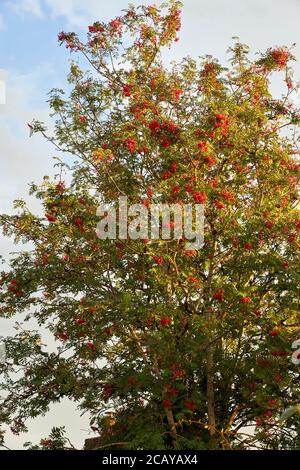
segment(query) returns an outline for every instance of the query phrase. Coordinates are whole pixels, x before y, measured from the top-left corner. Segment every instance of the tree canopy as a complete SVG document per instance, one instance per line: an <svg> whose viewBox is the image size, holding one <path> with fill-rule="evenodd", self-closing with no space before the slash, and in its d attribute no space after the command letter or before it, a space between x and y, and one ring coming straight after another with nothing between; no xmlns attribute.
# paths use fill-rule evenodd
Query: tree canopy
<svg viewBox="0 0 300 470"><path fill-rule="evenodd" d="M16 214L0 216L3 233L28 246L10 259L10 269L1 273L0 316L21 321L18 333L5 339L6 361L1 366L0 423L9 425L15 434L26 430L27 419L45 414L50 405L66 397L75 402L81 412L90 413L92 429L106 448L145 449L299 449L299 415L292 415L284 424L278 421L283 410L299 402L299 368L291 362L291 346L299 331L299 136L300 113L290 98L296 90L290 64L294 59L290 49L276 46L252 59L247 46L236 40L230 50L227 68L208 55L200 59L184 58L180 63L166 65L162 57L163 50L177 41L181 20L180 3L174 0L161 7L132 7L109 23L97 22L89 26L86 41L74 33L60 32L58 41L74 54L68 78L70 94L56 88L50 92L49 102L56 128L52 136L39 120L29 124L33 133L40 132L63 154L56 161L58 175L31 186L31 193L40 200L44 214L35 216L22 201L16 201ZM203 204L205 212L204 246L198 250L186 250L184 240L99 240L96 235L97 209L100 203L116 204L121 195L128 197L128 203ZM60 429L54 429L51 436L41 441L37 448L69 447ZM42 344L38 327L44 327L57 343L51 350ZM283 96L274 98L270 91L274 73L282 80ZM26 323L35 320L38 328L33 331Z"/></svg>

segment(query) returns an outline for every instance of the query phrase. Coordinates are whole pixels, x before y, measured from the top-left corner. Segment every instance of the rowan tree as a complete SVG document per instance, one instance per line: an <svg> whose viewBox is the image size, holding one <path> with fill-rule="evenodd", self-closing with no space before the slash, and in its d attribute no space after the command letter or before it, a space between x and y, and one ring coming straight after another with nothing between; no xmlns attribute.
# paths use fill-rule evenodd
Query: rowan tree
<svg viewBox="0 0 300 470"><path fill-rule="evenodd" d="M0 422L9 424L14 433L26 431L26 420L46 413L50 405L66 397L78 404L79 410L90 414L92 428L105 448L182 449L299 449L299 415L294 415L281 425L278 420L284 409L299 402L299 370L290 360L292 344L299 330L299 245L298 164L300 112L291 99L296 90L291 71L292 51L285 47L273 47L253 59L247 47L237 40L230 49L227 68L208 55L198 60L187 58L176 64L166 65L161 53L176 42L180 26L180 3L174 0L161 7L132 7L107 24L100 21L89 26L86 40L73 33L60 32L58 39L74 55L68 78L70 94L58 89L51 90L49 102L55 121L55 133L49 136L42 122L32 121L31 132L41 132L62 155L56 162L59 175L31 185L31 193L40 199L43 215L34 215L23 201L16 201L16 214L0 216L4 234L28 246L10 259L10 269L1 274L1 317L20 320L19 332L6 340L7 360L1 366L3 395L1 399ZM187 250L185 240L119 240L99 240L96 234L97 208L101 202L117 206L118 197L127 195L129 204L203 204L205 212L205 244L200 250ZM60 429L34 448L69 447ZM281 97L274 97L270 90L274 75L285 87ZM48 349L38 329L42 327L56 340L56 348ZM38 327L33 331L26 323L34 320Z"/></svg>

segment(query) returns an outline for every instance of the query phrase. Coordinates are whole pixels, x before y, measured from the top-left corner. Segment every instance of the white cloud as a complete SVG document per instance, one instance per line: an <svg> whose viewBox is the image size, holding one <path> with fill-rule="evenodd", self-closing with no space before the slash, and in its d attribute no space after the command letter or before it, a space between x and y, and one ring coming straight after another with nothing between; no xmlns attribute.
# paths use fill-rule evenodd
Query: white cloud
<svg viewBox="0 0 300 470"><path fill-rule="evenodd" d="M242 41L249 43L256 50L262 50L274 44L291 44L298 39L300 4L299 0L271 0L244 2L237 0L184 0L183 30L180 35L182 39L169 55L174 59L187 54L194 56L210 53L225 60L225 52L233 35L240 35ZM48 111L44 94L39 91L41 82L50 74L46 66L37 68L29 74L17 75L13 70L0 73L0 79L5 80L7 87L7 98L6 105L0 105L0 159L1 163L0 184L0 211L10 212L13 199L21 197L27 199L28 182L34 180L38 182L44 174L51 171L52 165L51 156L55 154L53 148L37 135L30 139L26 123L34 117L40 120L48 120ZM121 10L127 7L129 0L7 0L7 6L13 6L16 12L30 14L38 18L45 17L47 12L60 23L61 29L74 28L86 29L95 20L106 20L120 14ZM14 448L20 447L24 439L38 441L41 436L46 436L52 424L68 424L72 427L77 446L81 446L85 436L80 429L82 425L72 407L66 409L66 401L53 407L51 417L40 418L31 423L29 436L20 436L19 440L14 436L10 436L8 444ZM0 236L0 254L5 255L11 248L8 241ZM160 0L130 0L135 4L161 4ZM2 334L12 327L11 322L7 326L2 323L0 329ZM39 207L38 203L31 201L31 206L36 213ZM0 31L4 26L3 17L0 13ZM300 100L300 92L295 96L295 100ZM295 54L299 56L299 47Z"/></svg>
<svg viewBox="0 0 300 470"><path fill-rule="evenodd" d="M269 46L280 45L290 45L298 40L300 5L299 0L287 0L283 2L279 0L252 0L252 2L242 2L238 0L193 0L184 0L183 15L183 27L180 34L181 40L168 56L173 59L178 59L187 55L196 56L210 54L219 58L223 63L227 59L226 50L232 42L232 36L239 36L241 41L249 44L253 52L266 50ZM66 30L76 28L87 30L88 25L97 20L102 20L106 21L111 18L120 15L122 9L126 9L129 3L146 5L153 4L160 5L163 0L116 0L112 1L102 0L42 0L53 18L61 18L61 29ZM300 54L299 45L295 53ZM300 68L295 67L298 74ZM284 24L282 18L287 18Z"/></svg>
<svg viewBox="0 0 300 470"><path fill-rule="evenodd" d="M98 20L106 20L119 15L122 9L127 8L129 3L138 4L152 4L154 0L134 0L130 2L130 0L114 0L113 2L109 2L106 0L63 0L65 1L57 0L44 0L46 5L50 8L51 14L55 17L62 16L66 18L68 25L84 29L92 22ZM155 3L161 3L160 1Z"/></svg>
<svg viewBox="0 0 300 470"><path fill-rule="evenodd" d="M4 29L5 28L4 19L2 14L0 14L0 31Z"/></svg>
<svg viewBox="0 0 300 470"><path fill-rule="evenodd" d="M27 125L34 118L43 121L49 121L49 110L45 103L46 97L41 90L40 84L44 77L51 74L51 68L46 63L27 74L21 75L12 70L0 70L0 79L6 82L6 103L0 106L0 151L1 163L0 186L0 212L10 210L14 198L25 197L28 190L28 183L34 180L40 180L46 171L52 164L51 157L54 153L54 149L48 145L42 138L36 135L29 140L29 131Z"/></svg>
<svg viewBox="0 0 300 470"><path fill-rule="evenodd" d="M42 9L40 0L18 0L13 4L11 5L16 12L21 13L29 13L39 18L43 18L44 16Z"/></svg>
<svg viewBox="0 0 300 470"><path fill-rule="evenodd" d="M29 206L36 214L41 212L40 202L28 196L28 184L32 181L40 182L44 174L53 174L53 162L51 158L56 153L51 145L47 144L43 138L36 134L30 139L27 124L34 117L50 125L48 106L45 102L46 97L41 89L41 82L53 72L49 64L44 64L26 74L20 74L13 70L0 70L0 80L5 80L7 87L7 97L5 105L0 105L0 159L1 163L0 182L0 212L12 213L12 200L22 198L29 201ZM29 421L29 433L15 436L8 430L6 437L6 443L10 449L22 449L24 442L32 440L36 444L43 437L48 435L52 426L67 425L68 434L76 447L83 447L84 440L88 435L89 425L87 416L81 418L74 404L65 399L58 404L52 405L48 414ZM14 246L11 239L4 238L0 233L0 255L8 259L8 252L24 249L23 245ZM0 331L3 336L15 334L14 326L15 320L20 320L20 316L7 320L0 318ZM43 339L47 344L50 339L46 332L42 331ZM4 266L0 265L1 271Z"/></svg>
<svg viewBox="0 0 300 470"><path fill-rule="evenodd" d="M85 439L92 437L90 428L88 415L81 417L76 408L76 404L65 398L58 403L52 404L50 407L50 411L44 416L40 416L34 419L30 419L27 423L29 431L28 434L21 433L19 436L13 435L9 428L5 437L5 443L11 450L19 450L23 449L23 443L30 441L35 444L39 444L41 439L49 436L50 432L53 427L65 426L67 434L75 448L79 450L83 448Z"/></svg>

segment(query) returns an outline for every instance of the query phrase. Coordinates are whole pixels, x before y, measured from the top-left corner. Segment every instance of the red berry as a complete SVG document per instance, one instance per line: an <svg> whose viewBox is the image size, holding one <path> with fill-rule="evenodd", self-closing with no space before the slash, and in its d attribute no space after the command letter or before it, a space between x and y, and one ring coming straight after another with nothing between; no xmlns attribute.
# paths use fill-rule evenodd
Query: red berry
<svg viewBox="0 0 300 470"><path fill-rule="evenodd" d="M162 317L160 320L160 324L163 326L169 326L171 323L171 318L169 317Z"/></svg>
<svg viewBox="0 0 300 470"><path fill-rule="evenodd" d="M124 85L123 88L123 92L126 97L131 97L131 93L130 88L128 85Z"/></svg>
<svg viewBox="0 0 300 470"><path fill-rule="evenodd" d="M207 199L207 195L203 193L199 192L197 192L197 191L193 193L193 198L195 203L199 203L203 204Z"/></svg>
<svg viewBox="0 0 300 470"><path fill-rule="evenodd" d="M49 222L55 222L57 219L55 215L48 213L46 213L45 216Z"/></svg>
<svg viewBox="0 0 300 470"><path fill-rule="evenodd" d="M265 226L269 229L273 227L274 223L271 221L266 221L265 224Z"/></svg>
<svg viewBox="0 0 300 470"><path fill-rule="evenodd" d="M184 253L184 255L188 257L192 257L196 256L197 252L194 250L185 250Z"/></svg>
<svg viewBox="0 0 300 470"><path fill-rule="evenodd" d="M175 173L177 171L178 167L178 166L177 162L172 162L171 167L171 171Z"/></svg>
<svg viewBox="0 0 300 470"><path fill-rule="evenodd" d="M169 179L172 175L173 174L169 171L165 171L164 173L163 171L162 177L164 180Z"/></svg>
<svg viewBox="0 0 300 470"><path fill-rule="evenodd" d="M55 188L57 190L55 191L62 192L65 190L65 186L63 182L59 182L56 186Z"/></svg>
<svg viewBox="0 0 300 470"><path fill-rule="evenodd" d="M269 399L271 400L268 400L268 405L271 406L276 406L277 404L277 400L273 399Z"/></svg>
<svg viewBox="0 0 300 470"><path fill-rule="evenodd" d="M213 297L215 300L222 301L224 300L224 289L220 289L222 288L218 289L217 290L214 295Z"/></svg>
<svg viewBox="0 0 300 470"><path fill-rule="evenodd" d="M213 202L215 203L214 204L216 208L220 210L225 208L225 206L221 201L217 200Z"/></svg>
<svg viewBox="0 0 300 470"><path fill-rule="evenodd" d="M161 128L161 126L159 122L155 120L154 120L150 122L148 126L151 131L154 132L155 132Z"/></svg>
<svg viewBox="0 0 300 470"><path fill-rule="evenodd" d="M137 143L134 139L130 138L123 140L123 142L125 147L129 150L131 154L134 154L136 150L137 144Z"/></svg>
<svg viewBox="0 0 300 470"><path fill-rule="evenodd" d="M239 300L241 300L241 302L246 304L247 303L251 303L252 299L249 297L243 297Z"/></svg>
<svg viewBox="0 0 300 470"><path fill-rule="evenodd" d="M69 339L69 337L66 333L60 332L56 334L57 337L63 341L65 341Z"/></svg>
<svg viewBox="0 0 300 470"><path fill-rule="evenodd" d="M245 242L244 249L246 250L250 250L248 251L252 250L253 246L252 243L248 242L246 244Z"/></svg>
<svg viewBox="0 0 300 470"><path fill-rule="evenodd" d="M158 265L162 265L164 262L164 258L161 256L154 256L152 257L154 262Z"/></svg>
<svg viewBox="0 0 300 470"><path fill-rule="evenodd" d="M83 223L82 219L79 217L74 220L75 225L79 226L77 227L82 227Z"/></svg>
<svg viewBox="0 0 300 470"><path fill-rule="evenodd" d="M193 412L195 411L196 405L194 401L189 400L185 400L184 403L185 408L186 408Z"/></svg>
<svg viewBox="0 0 300 470"><path fill-rule="evenodd" d="M172 406L172 402L170 400L166 399L165 398L162 402L162 403L165 409L166 408L171 408Z"/></svg>

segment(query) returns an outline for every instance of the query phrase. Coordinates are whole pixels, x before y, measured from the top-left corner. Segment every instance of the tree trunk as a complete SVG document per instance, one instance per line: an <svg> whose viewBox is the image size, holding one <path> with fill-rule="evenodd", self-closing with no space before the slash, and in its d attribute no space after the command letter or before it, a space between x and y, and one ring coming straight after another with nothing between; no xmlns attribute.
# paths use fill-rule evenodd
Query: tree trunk
<svg viewBox="0 0 300 470"><path fill-rule="evenodd" d="M207 398L208 418L209 432L212 437L216 435L216 423L215 412L214 389L214 364L213 349L211 345L207 345L207 352L206 356L207 358Z"/></svg>
<svg viewBox="0 0 300 470"><path fill-rule="evenodd" d="M207 402L208 420L209 432L211 437L215 436L216 432L215 400L214 393L214 352L213 347L211 343L211 335L209 335L207 340L206 351L207 373L207 383L206 394ZM209 303L211 298L211 290L213 274L214 266L214 256L216 247L216 243L214 241L212 257L210 263L207 281L207 287L206 291L204 295L204 311L206 320L209 328L209 324L211 319L211 312Z"/></svg>

